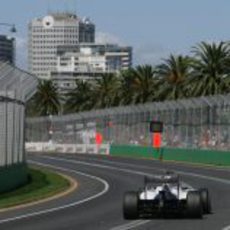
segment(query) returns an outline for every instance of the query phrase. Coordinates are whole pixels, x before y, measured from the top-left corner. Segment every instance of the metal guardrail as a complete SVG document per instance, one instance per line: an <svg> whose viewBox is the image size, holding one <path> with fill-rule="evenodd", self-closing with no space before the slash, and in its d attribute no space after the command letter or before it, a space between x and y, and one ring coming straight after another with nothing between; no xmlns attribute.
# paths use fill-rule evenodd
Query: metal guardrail
<svg viewBox="0 0 230 230"><path fill-rule="evenodd" d="M116 144L151 145L151 136L149 132L149 122L152 120L160 120L164 122L163 144L168 147L211 149L230 150L230 94L227 95L218 95L206 97L195 98L173 101L158 102L132 106L126 106L108 109L85 112L63 116L52 116L39 118L27 119L26 137L28 142L51 142L69 144L89 144L94 143L95 132L99 132L103 134L104 139L104 143Z"/></svg>
<svg viewBox="0 0 230 230"><path fill-rule="evenodd" d="M35 92L37 85L37 79L32 75L9 64L4 62L0 62L0 166L6 166L22 162L24 161L24 120L25 122L24 104L33 94Z"/></svg>

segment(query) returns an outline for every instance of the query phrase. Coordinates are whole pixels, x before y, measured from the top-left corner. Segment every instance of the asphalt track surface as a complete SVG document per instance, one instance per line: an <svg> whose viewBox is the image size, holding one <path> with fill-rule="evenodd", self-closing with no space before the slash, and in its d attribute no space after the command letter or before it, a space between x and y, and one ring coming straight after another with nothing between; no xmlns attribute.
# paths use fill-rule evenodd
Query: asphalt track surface
<svg viewBox="0 0 230 230"><path fill-rule="evenodd" d="M28 155L29 163L38 164L66 174L74 178L78 181L78 186L77 190L65 197L45 203L21 209L4 213L0 213L0 230L6 230L75 230L125 230L129 229L144 230L173 230L230 230L230 169L221 169L205 167L191 166L184 164L171 163L140 159L134 159L89 155L53 154L45 154L41 155ZM211 194L212 198L213 214L204 216L203 219L164 219L160 218L129 221L123 219L122 212L122 203L123 193L128 190L136 190L143 185L143 177L147 174L159 174L166 170L173 170L179 172L182 180L187 183L196 188L207 187Z"/></svg>

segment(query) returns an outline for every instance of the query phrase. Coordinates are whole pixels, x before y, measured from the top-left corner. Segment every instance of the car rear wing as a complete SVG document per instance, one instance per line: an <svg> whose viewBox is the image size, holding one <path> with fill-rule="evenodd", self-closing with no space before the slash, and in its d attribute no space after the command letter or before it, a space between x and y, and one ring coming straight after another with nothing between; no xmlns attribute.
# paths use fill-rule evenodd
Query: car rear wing
<svg viewBox="0 0 230 230"><path fill-rule="evenodd" d="M179 182L179 176L175 174L171 175L159 175L149 176L145 176L144 180L145 184L157 184L161 183L164 184L166 183L171 184L169 183L174 184L178 184Z"/></svg>

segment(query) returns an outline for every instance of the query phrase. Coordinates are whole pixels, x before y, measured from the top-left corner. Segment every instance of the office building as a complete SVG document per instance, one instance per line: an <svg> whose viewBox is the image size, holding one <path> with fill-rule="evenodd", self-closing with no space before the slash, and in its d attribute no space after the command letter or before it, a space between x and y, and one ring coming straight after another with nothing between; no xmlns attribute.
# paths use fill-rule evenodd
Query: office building
<svg viewBox="0 0 230 230"><path fill-rule="evenodd" d="M0 61L4 62L8 62L12 64L15 64L15 39L12 37L11 37L4 35L0 35Z"/></svg>
<svg viewBox="0 0 230 230"><path fill-rule="evenodd" d="M75 88L76 87L75 82L76 79L87 80L92 80L96 77L100 77L103 73L117 73L122 70L126 70L132 66L132 48L119 46L115 44L101 44L83 43L76 46L58 46L57 51L57 58L56 69L51 72L51 78L54 82L54 83L58 88L60 92L65 93Z"/></svg>
<svg viewBox="0 0 230 230"><path fill-rule="evenodd" d="M65 45L76 45L82 42L94 43L95 39L95 25L87 18L80 19L76 14L68 13L53 13L42 18L33 19L28 26L28 63L29 71L38 76L39 78L48 79L50 78L50 73L56 69L56 61L57 47Z"/></svg>

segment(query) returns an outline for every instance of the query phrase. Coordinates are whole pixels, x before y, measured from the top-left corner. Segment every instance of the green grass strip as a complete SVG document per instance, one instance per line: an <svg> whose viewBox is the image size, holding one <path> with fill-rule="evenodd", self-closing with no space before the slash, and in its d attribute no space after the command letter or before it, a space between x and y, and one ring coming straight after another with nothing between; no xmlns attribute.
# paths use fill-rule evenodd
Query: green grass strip
<svg viewBox="0 0 230 230"><path fill-rule="evenodd" d="M47 198L63 191L69 188L70 184L68 180L61 176L60 175L48 170L41 169L29 168L29 182L25 185L11 192L0 194L0 209L2 208L6 208L27 203L32 202Z"/></svg>

